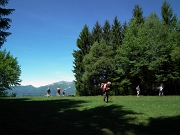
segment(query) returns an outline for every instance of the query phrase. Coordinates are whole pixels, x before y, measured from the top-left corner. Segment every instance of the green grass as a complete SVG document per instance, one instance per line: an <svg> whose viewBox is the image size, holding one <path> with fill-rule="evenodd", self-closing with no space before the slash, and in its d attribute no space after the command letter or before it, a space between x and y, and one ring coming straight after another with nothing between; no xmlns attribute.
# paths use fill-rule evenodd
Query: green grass
<svg viewBox="0 0 180 135"><path fill-rule="evenodd" d="M105 104L102 96L93 96L91 97L47 97L25 98L0 98L0 134L4 135L5 134L32 135L49 134L53 135L56 134L79 135L128 135L179 135L180 133L179 125L180 121L180 96L166 96L162 97L154 96L142 96L138 97L134 96L111 96L109 103Z"/></svg>

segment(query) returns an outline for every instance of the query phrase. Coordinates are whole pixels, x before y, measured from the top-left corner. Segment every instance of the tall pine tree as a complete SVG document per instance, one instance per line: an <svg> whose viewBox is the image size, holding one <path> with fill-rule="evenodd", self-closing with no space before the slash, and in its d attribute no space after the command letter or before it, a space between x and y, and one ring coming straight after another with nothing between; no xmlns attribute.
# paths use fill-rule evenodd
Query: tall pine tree
<svg viewBox="0 0 180 135"><path fill-rule="evenodd" d="M142 8L138 5L135 5L135 7L132 12L133 16L131 20L134 20L135 18L135 22L138 24L143 24L144 22L143 12Z"/></svg>
<svg viewBox="0 0 180 135"><path fill-rule="evenodd" d="M77 93L75 94L82 95L86 95L86 91L85 91L87 88L86 84L83 82L82 77L85 71L84 70L83 60L84 56L86 56L89 52L91 45L92 47L91 41L91 37L88 26L86 25L85 25L79 36L79 38L77 40L77 48L78 46L79 50L74 50L73 52L73 56L75 59L73 63L74 63L74 68L73 72L75 75L75 83L76 91Z"/></svg>
<svg viewBox="0 0 180 135"><path fill-rule="evenodd" d="M106 42L106 44L110 44L111 40L110 35L111 31L111 27L109 22L110 21L106 20L103 27L102 28L102 37Z"/></svg>
<svg viewBox="0 0 180 135"><path fill-rule="evenodd" d="M10 0L0 0L0 49L1 47L4 43L5 41L6 43L6 37L10 35L11 34L10 32L6 32L6 29L7 31L10 27L10 25L11 19L4 17L9 15L15 10L13 9L8 9L4 8L7 3L8 5L8 1Z"/></svg>
<svg viewBox="0 0 180 135"><path fill-rule="evenodd" d="M118 66L118 63L116 63L115 59L117 48L121 46L122 44L122 27L120 22L119 21L117 16L116 16L113 21L111 33L111 42L113 50L113 55L111 56L114 61L115 64L113 65L112 70L112 74L111 78L112 78L111 80L113 83L114 94L118 95L119 94L120 94L119 90L120 86L118 73L117 75L115 71L115 70Z"/></svg>
<svg viewBox="0 0 180 135"><path fill-rule="evenodd" d="M113 52L112 50L112 46L106 44L106 42L103 38L100 43L96 42L93 45L90 50L89 54L88 54L84 57L83 64L85 67L85 73L83 77L83 78L86 82L90 82L88 81L93 80L93 83L91 88L89 91L89 93L90 95L101 94L99 90L99 84L105 80L105 81L109 81L109 76L111 69L112 68L114 63L113 62L112 57L111 57Z"/></svg>
<svg viewBox="0 0 180 135"><path fill-rule="evenodd" d="M163 22L168 28L167 34L168 32L168 36L166 39L167 43L166 44L167 46L171 45L172 46L170 50L168 51L172 51L171 54L167 53L169 54L168 58L168 62L164 65L164 69L163 69L166 74L167 77L168 75L168 80L166 84L169 89L171 89L172 90L168 93L178 93L177 91L177 87L180 87L180 85L179 81L180 81L179 77L179 73L178 69L180 69L179 61L175 61L178 60L173 56L175 56L174 54L178 55L176 56L180 55L180 52L177 54L180 47L180 43L179 45L180 40L179 36L178 36L180 32L180 22L179 24L178 19L176 15L176 14L173 13L173 10L170 4L165 0L162 5L161 8L161 14ZM168 68L170 69L165 68L165 66L170 67Z"/></svg>
<svg viewBox="0 0 180 135"><path fill-rule="evenodd" d="M96 42L100 43L100 42L102 39L102 28L98 21L95 23L95 27L94 25L93 29L91 33L92 37L92 41L93 43Z"/></svg>
<svg viewBox="0 0 180 135"><path fill-rule="evenodd" d="M164 23L170 27L172 28L170 29L174 29L177 25L177 20L178 22L177 16L173 14L173 9L172 9L170 4L165 0L162 5L161 10L162 20L163 18Z"/></svg>

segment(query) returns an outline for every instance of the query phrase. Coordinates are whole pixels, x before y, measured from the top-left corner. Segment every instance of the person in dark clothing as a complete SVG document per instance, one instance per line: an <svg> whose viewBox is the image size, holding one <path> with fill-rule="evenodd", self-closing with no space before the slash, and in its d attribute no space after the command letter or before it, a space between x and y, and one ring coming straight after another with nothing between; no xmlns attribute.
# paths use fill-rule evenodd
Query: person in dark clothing
<svg viewBox="0 0 180 135"><path fill-rule="evenodd" d="M47 89L47 97L49 97L51 92L51 90L49 86Z"/></svg>

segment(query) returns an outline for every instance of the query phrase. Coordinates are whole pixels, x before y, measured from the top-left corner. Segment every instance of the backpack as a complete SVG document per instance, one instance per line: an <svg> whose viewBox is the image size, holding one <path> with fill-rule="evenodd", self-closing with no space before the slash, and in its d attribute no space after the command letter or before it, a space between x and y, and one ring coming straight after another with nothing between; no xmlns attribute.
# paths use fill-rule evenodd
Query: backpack
<svg viewBox="0 0 180 135"><path fill-rule="evenodd" d="M111 90L110 89L107 84L108 83L101 83L101 89L103 92L107 91Z"/></svg>
<svg viewBox="0 0 180 135"><path fill-rule="evenodd" d="M104 84L106 83L101 83L101 87L100 85L101 90L104 90Z"/></svg>

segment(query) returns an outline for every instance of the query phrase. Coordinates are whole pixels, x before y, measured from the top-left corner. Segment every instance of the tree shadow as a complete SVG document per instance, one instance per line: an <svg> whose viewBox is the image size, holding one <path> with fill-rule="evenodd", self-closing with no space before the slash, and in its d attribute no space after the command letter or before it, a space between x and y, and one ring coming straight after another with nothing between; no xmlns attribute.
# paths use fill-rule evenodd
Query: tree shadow
<svg viewBox="0 0 180 135"><path fill-rule="evenodd" d="M158 119L150 118L149 121L149 125L143 125L142 123L136 124L132 122L136 120L136 117L125 117L128 115L143 115L134 111L125 109L123 106L112 104L104 105L84 110L83 108L88 102L81 100L66 99L41 101L31 101L27 98L17 99L8 99L8 101L4 98L0 100L1 109L0 122L1 125L0 134L24 134L28 135L41 134L55 134L78 135L124 135L128 134L135 135L161 135L161 133L166 134L170 133L169 128L174 135L179 134L180 132L176 129L180 121L180 117L170 118L156 118Z"/></svg>
<svg viewBox="0 0 180 135"><path fill-rule="evenodd" d="M147 127L143 129L146 129L148 132L149 133L152 135L180 135L179 122L180 124L180 114L179 116L169 117L165 117L153 118L149 118L149 123Z"/></svg>

